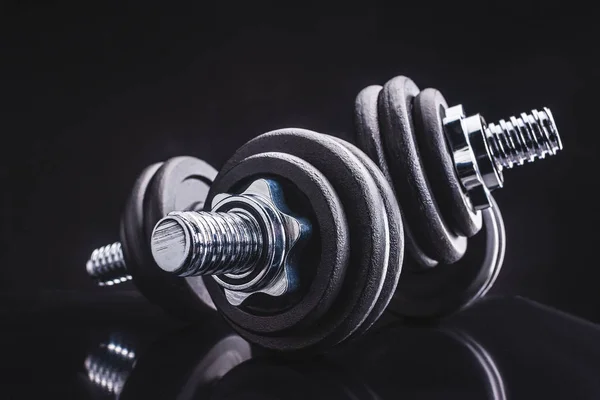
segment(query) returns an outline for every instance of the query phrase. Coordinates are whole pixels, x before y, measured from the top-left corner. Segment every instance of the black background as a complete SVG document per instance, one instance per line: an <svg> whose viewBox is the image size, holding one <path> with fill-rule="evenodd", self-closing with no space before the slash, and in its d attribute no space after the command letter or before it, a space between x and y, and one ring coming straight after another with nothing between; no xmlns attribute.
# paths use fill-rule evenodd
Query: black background
<svg viewBox="0 0 600 400"><path fill-rule="evenodd" d="M49 6L0 5L0 131L3 137L0 146L0 292L25 293L97 290L85 274L85 262L92 248L117 240L120 209L137 174L148 164L181 154L195 155L218 167L245 141L271 129L295 126L351 138L353 98L365 85L380 84L399 74L410 76L421 88L434 87L442 91L450 104L462 103L469 113L481 112L489 122L534 108L551 107L566 147L557 157L505 173L506 188L495 194L505 217L508 240L505 266L494 291L523 295L596 321L600 321L600 266L597 260L599 211L596 203L598 138L596 89L598 85L597 32L592 10L572 3L516 2L462 4L398 1L387 7L368 2L331 7L322 3L272 7L232 3L162 8L149 3L92 9L82 5Z"/></svg>

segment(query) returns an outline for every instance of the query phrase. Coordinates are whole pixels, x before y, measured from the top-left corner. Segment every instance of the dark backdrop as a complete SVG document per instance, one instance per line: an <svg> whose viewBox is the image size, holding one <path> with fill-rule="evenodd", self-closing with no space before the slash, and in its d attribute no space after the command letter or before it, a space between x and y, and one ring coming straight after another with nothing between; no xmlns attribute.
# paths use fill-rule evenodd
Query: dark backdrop
<svg viewBox="0 0 600 400"><path fill-rule="evenodd" d="M181 154L199 156L218 167L245 141L271 129L296 126L351 138L353 98L363 88L404 73L422 87L440 88L450 103L462 103L469 112L480 112L491 121L533 108L551 107L566 147L559 156L506 173L506 188L495 195L504 213L508 237L507 259L496 292L521 294L596 321L600 320L600 267L595 253L599 212L596 205L598 139L596 89L598 85L597 36L592 10L547 2L510 2L436 5L432 3L398 1L388 8L365 2L326 10L325 4L272 8L253 6L240 9L238 2L209 7L163 9L144 2L136 6L84 9L79 6L19 6L2 3L0 31L0 124L2 135L0 165L1 193L0 291L25 293L56 290L98 290L87 278L83 264L93 247L116 240L121 207L137 174L148 164Z"/></svg>

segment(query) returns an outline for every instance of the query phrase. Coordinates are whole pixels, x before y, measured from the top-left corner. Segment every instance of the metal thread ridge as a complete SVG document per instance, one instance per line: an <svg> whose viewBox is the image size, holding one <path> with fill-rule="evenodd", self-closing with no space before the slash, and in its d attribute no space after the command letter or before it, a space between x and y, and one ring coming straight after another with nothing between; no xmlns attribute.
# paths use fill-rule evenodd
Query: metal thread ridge
<svg viewBox="0 0 600 400"><path fill-rule="evenodd" d="M94 250L91 255L86 265L88 275L96 281L99 286L110 286L131 280L133 278L128 274L120 242L116 242L109 245L104 246Z"/></svg>
<svg viewBox="0 0 600 400"><path fill-rule="evenodd" d="M533 162L536 158L543 159L547 154L553 155L563 147L551 113L547 107L540 111L534 110L529 114L523 113L518 117L511 117L507 120L500 120L497 124L491 123L486 128L486 138L493 156L497 163L508 170L516 165L523 165L525 161Z"/></svg>
<svg viewBox="0 0 600 400"><path fill-rule="evenodd" d="M253 218L246 214L233 211L227 212L200 212L193 211L176 213L191 234L191 258L185 271L180 272L178 276L234 274L240 274L250 271L261 257L263 245L261 230L259 225Z"/></svg>
<svg viewBox="0 0 600 400"><path fill-rule="evenodd" d="M112 394L118 395L121 391L129 375L133 369L136 355L134 351L131 347L124 344L119 340L112 339L107 343L102 343L94 353L88 355L85 360L84 365L89 380L103 391Z"/></svg>

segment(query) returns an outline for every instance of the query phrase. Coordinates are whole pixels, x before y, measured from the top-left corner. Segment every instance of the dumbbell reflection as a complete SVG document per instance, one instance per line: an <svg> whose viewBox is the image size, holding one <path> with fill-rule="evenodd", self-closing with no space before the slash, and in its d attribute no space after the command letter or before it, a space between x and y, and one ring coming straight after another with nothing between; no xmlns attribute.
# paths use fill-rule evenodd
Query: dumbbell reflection
<svg viewBox="0 0 600 400"><path fill-rule="evenodd" d="M505 399L509 391L511 398L598 398L600 383L597 378L600 373L600 329L595 325L520 298L491 298L436 326L410 326L405 321L386 326L316 359L288 359L251 353L249 344L226 329L224 324L212 326L209 320L201 327L190 327L144 346L141 340L134 342L123 335L114 335L87 357L85 365L90 380L103 391L124 399L150 398L271 399L409 399L416 398Z"/></svg>
<svg viewBox="0 0 600 400"><path fill-rule="evenodd" d="M399 326L389 328L348 349L342 353L329 355L324 359L300 362L283 362L266 358L250 360L233 369L214 386L212 399L258 398L263 399L386 399L411 398L445 399L449 398L502 400L506 398L503 379L499 369L491 355L481 344L465 331L449 328L412 328ZM264 376L270 377L266 382Z"/></svg>
<svg viewBox="0 0 600 400"><path fill-rule="evenodd" d="M446 399L451 392L452 398L471 399L490 399L499 400L506 399L505 383L497 362L480 340L463 328L448 325L439 327L416 327L392 326L374 335L363 345L358 347L353 357L361 360L357 365L357 373L365 378L381 399L404 398L417 398Z"/></svg>
<svg viewBox="0 0 600 400"><path fill-rule="evenodd" d="M213 326L205 327L190 326L178 332L160 338L145 348L141 341L121 333L113 333L86 357L84 365L88 380L96 389L94 394L103 398L110 397L122 399L155 398L176 398L181 399L202 398L209 393L214 383L230 370L252 356L249 344L238 336L224 329L209 330Z"/></svg>
<svg viewBox="0 0 600 400"><path fill-rule="evenodd" d="M89 381L93 383L103 391L109 394L119 395L127 379L133 368L136 361L135 345L131 338L127 339L122 333L112 333L105 342L100 343L100 345L86 357L84 364Z"/></svg>
<svg viewBox="0 0 600 400"><path fill-rule="evenodd" d="M504 383L499 369L488 351L466 331L455 328L430 328L408 327L400 325L390 327L345 350L317 360L294 361L265 357L251 359L250 345L238 336L223 330L219 333L193 326L161 338L145 348L141 340L119 333L113 334L89 354L84 363L88 379L102 394L124 399L157 396L161 398L204 398L209 395L214 399L248 398L335 399L393 399L406 396L410 398L426 395L430 398L445 398L450 392L464 399L506 399Z"/></svg>

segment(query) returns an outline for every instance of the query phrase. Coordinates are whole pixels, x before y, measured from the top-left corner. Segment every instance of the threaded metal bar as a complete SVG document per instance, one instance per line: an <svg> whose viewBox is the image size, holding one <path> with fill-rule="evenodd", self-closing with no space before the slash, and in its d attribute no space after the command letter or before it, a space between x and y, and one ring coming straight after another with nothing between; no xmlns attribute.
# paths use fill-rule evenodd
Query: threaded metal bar
<svg viewBox="0 0 600 400"><path fill-rule="evenodd" d="M262 255L263 240L260 227L254 219L246 214L233 211L227 212L202 212L190 211L172 213L157 224L153 233L151 241L152 252L155 260L161 268L180 276L214 275L229 274L242 274L251 270Z"/></svg>
<svg viewBox="0 0 600 400"><path fill-rule="evenodd" d="M86 265L86 269L89 276L97 282L99 286L109 286L125 282L133 278L128 274L122 250L122 246L120 242L117 242L98 248L93 251Z"/></svg>
<svg viewBox="0 0 600 400"><path fill-rule="evenodd" d="M523 112L519 117L510 117L508 121L502 119L496 124L489 124L486 128L486 137L494 159L504 168L510 169L516 165L523 165L525 161L533 162L536 158L541 159L547 155L554 155L557 151L562 149L562 144L552 114L547 107L541 111L535 110L528 114Z"/></svg>

